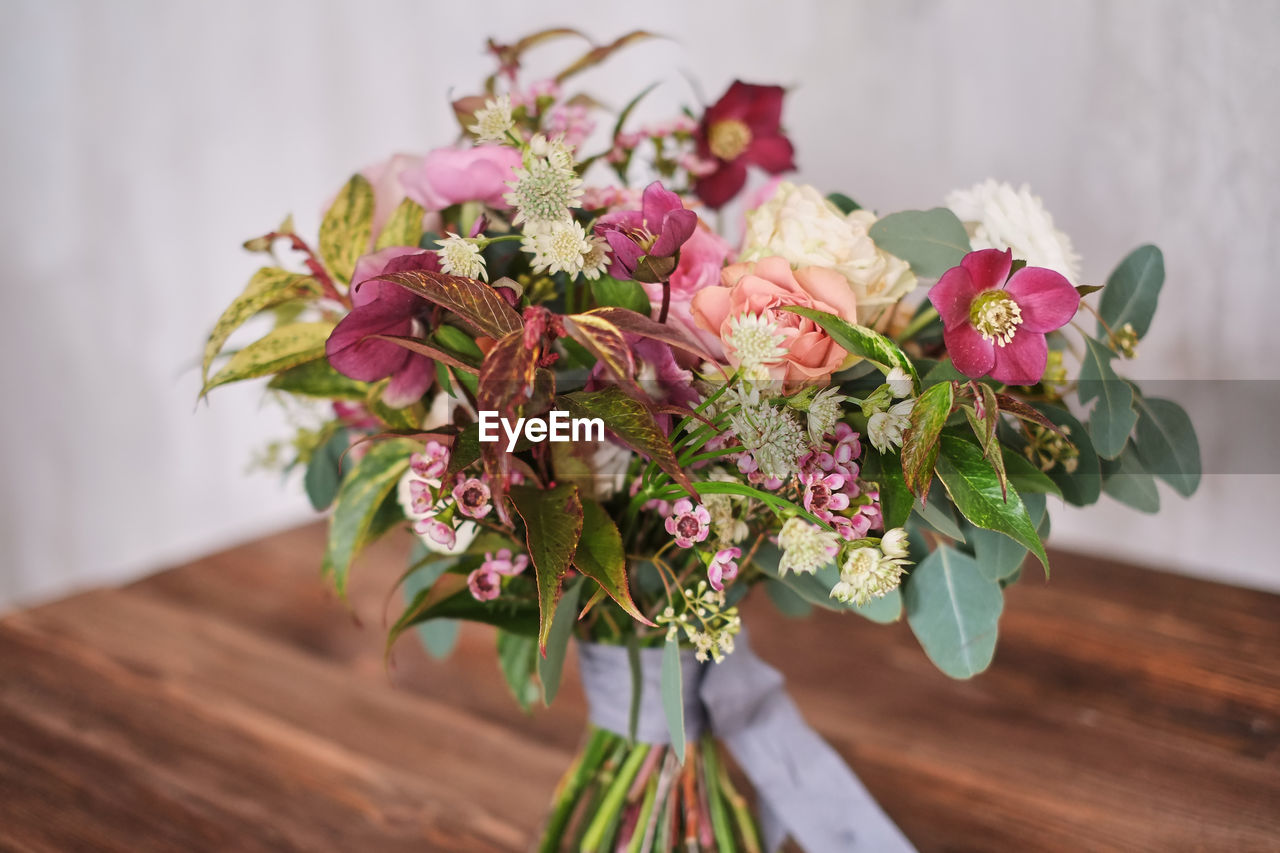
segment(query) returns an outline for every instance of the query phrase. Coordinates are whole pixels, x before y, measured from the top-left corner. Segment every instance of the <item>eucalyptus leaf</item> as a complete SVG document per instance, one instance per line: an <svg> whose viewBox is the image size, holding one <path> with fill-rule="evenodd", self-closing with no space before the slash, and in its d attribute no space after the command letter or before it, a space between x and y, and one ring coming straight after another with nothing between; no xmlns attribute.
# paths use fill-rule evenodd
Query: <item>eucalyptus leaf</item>
<svg viewBox="0 0 1280 853"><path fill-rule="evenodd" d="M789 618L799 619L809 616L812 612L813 606L786 584L772 577L764 576L763 585L767 596L781 614Z"/></svg>
<svg viewBox="0 0 1280 853"><path fill-rule="evenodd" d="M461 624L456 620L440 618L424 622L416 626L416 632L424 648L432 658L443 659L449 657L456 645ZM438 559L431 561L414 571L409 572L403 581L403 594L407 604L411 603L417 596L430 588L457 560ZM410 566L431 558L432 554L419 540L411 551Z"/></svg>
<svg viewBox="0 0 1280 853"><path fill-rule="evenodd" d="M956 266L971 249L969 236L962 222L949 209L940 207L925 211L905 211L884 216L872 225L869 235L878 248L907 262L918 277L936 279L949 269Z"/></svg>
<svg viewBox="0 0 1280 853"><path fill-rule="evenodd" d="M536 639L531 636L499 629L497 633L497 648L500 667L509 689L518 704L524 712L529 713L539 694L539 688L533 677L535 662L538 656Z"/></svg>
<svg viewBox="0 0 1280 853"><path fill-rule="evenodd" d="M1098 336L1106 336L1106 330L1102 321L1114 331L1118 331L1126 323L1130 323L1140 339L1148 332L1157 305L1158 297L1164 281L1164 262L1162 252L1155 245L1145 245L1136 249L1125 258L1110 275L1102 292L1099 305L1101 320L1098 325Z"/></svg>
<svg viewBox="0 0 1280 853"><path fill-rule="evenodd" d="M669 636L664 645L660 678L663 707L673 752L678 761L683 765L686 745L684 714L683 679L680 650L678 640L673 636Z"/></svg>
<svg viewBox="0 0 1280 853"><path fill-rule="evenodd" d="M913 514L941 535L962 543L966 541L964 533L954 514L953 507L945 492L945 488L935 483L931 490L927 501L916 500L913 506Z"/></svg>
<svg viewBox="0 0 1280 853"><path fill-rule="evenodd" d="M1088 428L1096 451L1104 459L1113 459L1121 454L1138 418L1133 406L1133 391L1131 386L1117 375L1110 364L1116 354L1104 344L1088 336L1084 336L1086 352L1082 361L1078 387L1080 401L1083 405L1096 398L1097 402L1089 418Z"/></svg>
<svg viewBox="0 0 1280 853"><path fill-rule="evenodd" d="M322 511L330 506L337 494L342 478L340 467L344 453L348 448L350 439L346 429L338 429L322 444L313 452L304 476L304 487L310 503L315 510Z"/></svg>
<svg viewBox="0 0 1280 853"><path fill-rule="evenodd" d="M1144 513L1156 513L1159 509L1160 503L1159 494L1154 478L1143 465L1131 440L1116 460L1102 462L1103 484L1103 492L1115 499Z"/></svg>
<svg viewBox="0 0 1280 853"><path fill-rule="evenodd" d="M1028 549L1008 536L997 532L970 525L969 538L974 548L974 558L984 575L993 582L1008 578L1020 569L1028 553Z"/></svg>
<svg viewBox="0 0 1280 853"><path fill-rule="evenodd" d="M967 679L985 670L993 658L1003 601L1000 586L988 578L970 556L943 544L933 551L908 577L904 594L908 623L932 662L947 675L959 679Z"/></svg>
<svg viewBox="0 0 1280 853"><path fill-rule="evenodd" d="M1186 412L1176 403L1168 399L1139 397L1135 397L1139 415L1135 438L1137 453L1146 470L1163 480L1185 497L1191 496L1197 489L1201 478L1201 457L1196 433Z"/></svg>
<svg viewBox="0 0 1280 853"><path fill-rule="evenodd" d="M842 214L846 215L854 211L862 209L860 205L854 200L845 194L836 192L830 194L826 197Z"/></svg>

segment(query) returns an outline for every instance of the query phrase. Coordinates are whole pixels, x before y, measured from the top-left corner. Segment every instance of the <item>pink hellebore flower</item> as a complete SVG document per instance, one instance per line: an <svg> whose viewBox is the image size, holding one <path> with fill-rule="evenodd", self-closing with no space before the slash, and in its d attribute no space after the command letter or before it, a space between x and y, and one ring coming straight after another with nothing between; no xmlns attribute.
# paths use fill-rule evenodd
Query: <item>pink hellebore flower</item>
<svg viewBox="0 0 1280 853"><path fill-rule="evenodd" d="M341 374L360 381L373 382L390 376L391 380L384 392L383 399L390 406L403 407L418 401L430 386L435 376L433 361L391 342L368 338L372 335L420 336L425 330L432 303L399 286L376 278L387 273L424 269L438 271L439 265L435 253L406 247L391 247L360 258L354 270L350 292L353 308L335 327L326 344L326 354L331 365Z"/></svg>
<svg viewBox="0 0 1280 853"><path fill-rule="evenodd" d="M489 601L498 597L501 592L501 576L496 571L488 570L483 566L471 572L466 580L472 596L479 601Z"/></svg>
<svg viewBox="0 0 1280 853"><path fill-rule="evenodd" d="M481 480L473 477L464 480L460 478L452 493L460 512L465 516L476 519L482 518L489 513L492 508L490 488Z"/></svg>
<svg viewBox="0 0 1280 853"><path fill-rule="evenodd" d="M725 581L732 581L737 575L739 567L736 561L741 555L741 549L737 547L718 550L708 565L707 573L710 586L717 591L723 591Z"/></svg>
<svg viewBox="0 0 1280 853"><path fill-rule="evenodd" d="M595 230L608 242L613 254L609 273L616 278L654 282L668 280L676 266L675 257L683 244L693 235L698 223L697 213L685 208L679 195L664 188L658 180L644 189L640 211L628 210L607 214L600 218Z"/></svg>
<svg viewBox="0 0 1280 853"><path fill-rule="evenodd" d="M690 548L696 543L706 540L709 531L710 517L708 510L701 504L694 505L688 498L682 498L673 505L671 515L665 520L665 530L675 537L676 544L683 548Z"/></svg>
<svg viewBox="0 0 1280 853"><path fill-rule="evenodd" d="M1010 276L1013 258L1010 250L985 249L968 253L958 266L946 271L930 291L928 297L944 322L944 343L956 369L972 379L988 375L1000 382L1012 385L1033 385L1043 376L1047 360L1046 333L1062 327L1074 317L1081 297L1062 274L1045 268L1025 267Z"/></svg>

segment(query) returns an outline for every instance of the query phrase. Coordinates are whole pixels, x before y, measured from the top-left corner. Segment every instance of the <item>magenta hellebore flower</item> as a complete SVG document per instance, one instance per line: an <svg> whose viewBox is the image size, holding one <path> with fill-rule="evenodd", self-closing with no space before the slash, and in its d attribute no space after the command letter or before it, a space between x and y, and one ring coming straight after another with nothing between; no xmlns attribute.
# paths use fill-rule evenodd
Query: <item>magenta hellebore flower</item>
<svg viewBox="0 0 1280 853"><path fill-rule="evenodd" d="M653 283L667 280L675 269L677 252L694 233L698 222L696 213L685 208L679 195L664 188L658 180L645 187L641 210L618 211L601 217L595 229L607 241L613 253L610 274L618 279L632 279Z"/></svg>
<svg viewBox="0 0 1280 853"><path fill-rule="evenodd" d="M435 375L433 362L394 343L366 338L371 335L422 336L432 304L394 283L374 280L378 275L415 270L440 271L435 252L403 247L391 247L362 257L355 266L350 292L353 308L335 327L326 344L326 354L333 368L347 377L361 381L372 382L391 377L382 399L390 406L403 407L416 402L429 388Z"/></svg>
<svg viewBox="0 0 1280 853"><path fill-rule="evenodd" d="M1006 385L1033 385L1041 379L1047 362L1046 333L1061 328L1074 317L1081 297L1064 276L1047 268L1025 267L1010 276L1013 260L1011 251L985 249L968 253L958 266L946 271L929 292L929 298L944 323L944 343L956 369L973 379L987 375Z"/></svg>

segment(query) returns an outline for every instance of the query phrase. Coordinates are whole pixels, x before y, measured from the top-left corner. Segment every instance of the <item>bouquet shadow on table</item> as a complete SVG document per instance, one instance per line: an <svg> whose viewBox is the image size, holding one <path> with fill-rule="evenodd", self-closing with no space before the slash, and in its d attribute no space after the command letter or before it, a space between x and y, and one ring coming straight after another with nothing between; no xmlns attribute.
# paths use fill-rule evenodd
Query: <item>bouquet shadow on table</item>
<svg viewBox="0 0 1280 853"><path fill-rule="evenodd" d="M422 155L400 155L351 177L330 205L312 242L289 221L245 246L271 258L221 316L205 346L202 391L258 377L303 420L294 439L273 449L283 468L299 468L314 508L332 513L323 570L340 593L362 548L390 530L409 524L421 540L401 580L407 605L390 629L387 647L412 628L435 655L450 649L459 619L497 626L499 663L520 703L554 700L569 640L579 638L593 727L552 802L542 849L766 849L790 835L809 850L910 848L837 755L805 725L777 675L745 645L737 603L756 588L793 616L818 606L885 623L905 617L931 660L950 677L972 678L993 658L1004 589L1029 568L1047 574L1048 497L1088 506L1104 494L1148 512L1159 508L1158 478L1186 496L1199 484L1199 453L1191 423L1175 401L1147 397L1115 371L1148 331L1163 282L1163 256L1151 245L1134 250L1101 287L1079 283L1078 256L1034 195L993 181L949 195L946 207L876 216L845 195L780 181L748 200L744 237L732 242L707 224L744 188L750 168L778 175L793 168L792 144L781 128L782 88L735 82L717 102L641 127L631 117L649 89L619 109L598 148L600 104L566 89L578 75L649 34L633 33L585 52L553 78L526 84L520 70L529 49L582 36L558 29L490 47L500 65L480 95L455 101L462 141ZM227 345L250 318L266 317L267 332L232 349ZM757 791L753 799L731 781L722 744Z"/></svg>

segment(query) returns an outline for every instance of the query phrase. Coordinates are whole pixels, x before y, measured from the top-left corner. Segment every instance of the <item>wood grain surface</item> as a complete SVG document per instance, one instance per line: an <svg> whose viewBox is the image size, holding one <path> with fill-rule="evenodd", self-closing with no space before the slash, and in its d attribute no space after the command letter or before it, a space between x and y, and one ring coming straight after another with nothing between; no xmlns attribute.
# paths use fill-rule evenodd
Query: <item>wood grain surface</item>
<svg viewBox="0 0 1280 853"><path fill-rule="evenodd" d="M0 849L30 851L344 851L525 850L583 729L584 709L571 662L556 708L523 716L508 695L494 658L492 630L466 625L453 658L431 661L412 638L398 645L389 671L382 662L387 590L402 568L408 541L394 538L375 547L354 571L349 603L338 602L317 576L324 530L313 525L253 542L120 588L93 591L0 619ZM1008 592L996 662L986 674L958 683L934 671L904 623L886 627L826 612L796 623L779 616L761 595L744 607L758 653L786 673L798 703L922 851L1225 851L1280 850L1280 597L1058 552L1051 584L1028 575Z"/></svg>

